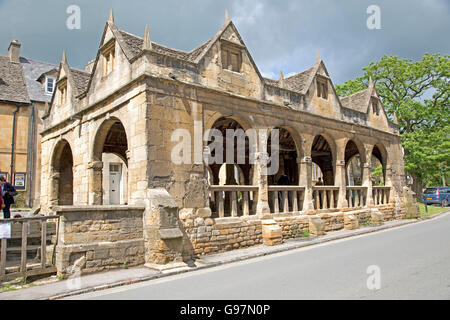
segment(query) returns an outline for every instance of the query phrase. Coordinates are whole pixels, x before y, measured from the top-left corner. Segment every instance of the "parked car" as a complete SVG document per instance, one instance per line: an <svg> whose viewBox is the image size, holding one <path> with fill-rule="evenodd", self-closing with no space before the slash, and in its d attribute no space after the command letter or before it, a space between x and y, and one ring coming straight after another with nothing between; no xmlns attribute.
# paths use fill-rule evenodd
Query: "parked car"
<svg viewBox="0 0 450 320"><path fill-rule="evenodd" d="M427 204L438 204L444 206L444 207L449 205L450 201L450 187L429 187L431 188L426 188L426 189L423 194L422 197L423 202Z"/></svg>

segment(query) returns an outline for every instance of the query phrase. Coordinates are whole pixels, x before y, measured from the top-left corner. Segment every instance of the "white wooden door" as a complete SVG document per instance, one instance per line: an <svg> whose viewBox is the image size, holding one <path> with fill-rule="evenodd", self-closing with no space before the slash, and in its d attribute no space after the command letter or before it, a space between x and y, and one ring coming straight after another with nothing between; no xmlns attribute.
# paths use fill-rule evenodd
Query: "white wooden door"
<svg viewBox="0 0 450 320"><path fill-rule="evenodd" d="M120 198L121 176L121 164L110 164L109 188L109 201L111 205L121 204L120 203Z"/></svg>

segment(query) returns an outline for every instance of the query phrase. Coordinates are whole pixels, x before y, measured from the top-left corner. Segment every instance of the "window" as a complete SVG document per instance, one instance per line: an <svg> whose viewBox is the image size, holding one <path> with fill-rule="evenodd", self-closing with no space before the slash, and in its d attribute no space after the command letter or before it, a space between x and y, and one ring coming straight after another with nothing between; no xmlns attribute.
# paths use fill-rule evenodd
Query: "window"
<svg viewBox="0 0 450 320"><path fill-rule="evenodd" d="M372 110L374 114L379 115L379 108L378 99L374 97L373 96L371 100L372 106Z"/></svg>
<svg viewBox="0 0 450 320"><path fill-rule="evenodd" d="M328 99L328 89L327 80L325 79L321 79L317 78L316 82L317 86L317 95L318 97L322 97L324 99Z"/></svg>
<svg viewBox="0 0 450 320"><path fill-rule="evenodd" d="M102 56L103 54L103 76L107 76L114 68L115 58L115 46L113 41L112 43L107 46L103 51Z"/></svg>
<svg viewBox="0 0 450 320"><path fill-rule="evenodd" d="M50 77L46 77L45 88L45 92L48 94L53 94L55 86L56 80L55 78Z"/></svg>
<svg viewBox="0 0 450 320"><path fill-rule="evenodd" d="M241 55L241 51L239 48L229 45L222 45L222 51L221 55L222 63L222 68L236 72L240 72L242 60Z"/></svg>
<svg viewBox="0 0 450 320"><path fill-rule="evenodd" d="M59 96L59 104L62 105L66 104L67 100L67 79L65 79L58 84Z"/></svg>
<svg viewBox="0 0 450 320"><path fill-rule="evenodd" d="M115 173L119 173L120 171L120 169L119 164L110 164L110 172Z"/></svg>

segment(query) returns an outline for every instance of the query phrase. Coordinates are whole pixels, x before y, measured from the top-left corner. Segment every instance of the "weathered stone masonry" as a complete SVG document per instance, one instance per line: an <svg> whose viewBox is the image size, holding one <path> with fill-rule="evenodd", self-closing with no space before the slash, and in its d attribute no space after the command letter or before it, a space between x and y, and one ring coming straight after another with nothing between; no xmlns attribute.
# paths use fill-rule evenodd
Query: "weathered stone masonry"
<svg viewBox="0 0 450 320"><path fill-rule="evenodd" d="M330 77L320 56L313 67L294 76L277 80L263 78L233 23L228 20L213 38L190 52L170 49L151 41L147 27L143 39L118 29L111 14L105 28L96 58L82 71L70 67L65 54L60 65L56 92L44 120L42 135L42 171L41 206L44 213L59 212L63 219L57 251L58 271L62 274L69 273L75 265L86 271L115 267L121 263L140 264L159 269L179 266L196 256L262 244L275 244L287 239L306 235L317 236L329 231L356 228L361 225L418 214L406 188L398 126L387 118L372 82L367 89L349 97L339 98L336 94ZM234 163L205 165L202 158L207 142L196 142L209 129L224 131L230 129L280 130L280 170L273 176L263 176L264 160L270 154L264 150L256 150L256 163L250 163L247 149L245 164ZM126 197L119 207L109 208L104 183L104 154L115 154L126 167ZM173 164L171 152L178 141L173 141L172 135L177 128L190 131L191 163ZM345 169L353 156L358 156L361 164L361 185L351 185ZM373 185L370 174L373 156L382 164L384 186ZM318 185L312 178L313 163L321 169L324 185ZM288 175L289 186L276 184L282 174ZM73 175L66 175L71 167ZM73 190L69 198L66 190Z"/></svg>

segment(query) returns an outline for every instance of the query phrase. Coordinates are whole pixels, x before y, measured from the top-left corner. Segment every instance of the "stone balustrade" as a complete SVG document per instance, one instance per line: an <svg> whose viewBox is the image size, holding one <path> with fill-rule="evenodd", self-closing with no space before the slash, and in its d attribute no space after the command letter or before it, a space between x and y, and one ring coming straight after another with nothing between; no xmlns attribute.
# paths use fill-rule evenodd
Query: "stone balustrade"
<svg viewBox="0 0 450 320"><path fill-rule="evenodd" d="M333 209L337 208L338 199L339 195L339 187L335 186L313 186L313 192L314 206L316 210L323 209Z"/></svg>
<svg viewBox="0 0 450 320"><path fill-rule="evenodd" d="M346 193L348 205L349 208L365 207L366 206L367 198L367 187L359 186L347 186L346 189Z"/></svg>
<svg viewBox="0 0 450 320"><path fill-rule="evenodd" d="M384 205L389 203L390 201L390 187L388 186L373 186L372 188L372 192L373 200L375 205Z"/></svg>
<svg viewBox="0 0 450 320"><path fill-rule="evenodd" d="M269 198L269 204L271 209L271 213L276 214L282 212L280 213L298 212L303 210L303 204L305 187L295 186L268 186Z"/></svg>
<svg viewBox="0 0 450 320"><path fill-rule="evenodd" d="M225 185L211 185L209 188L210 193L209 197L211 209L213 213L213 216L222 218L225 217L230 217L247 216L255 214L254 206L253 206L258 190L257 186L226 185Z"/></svg>

